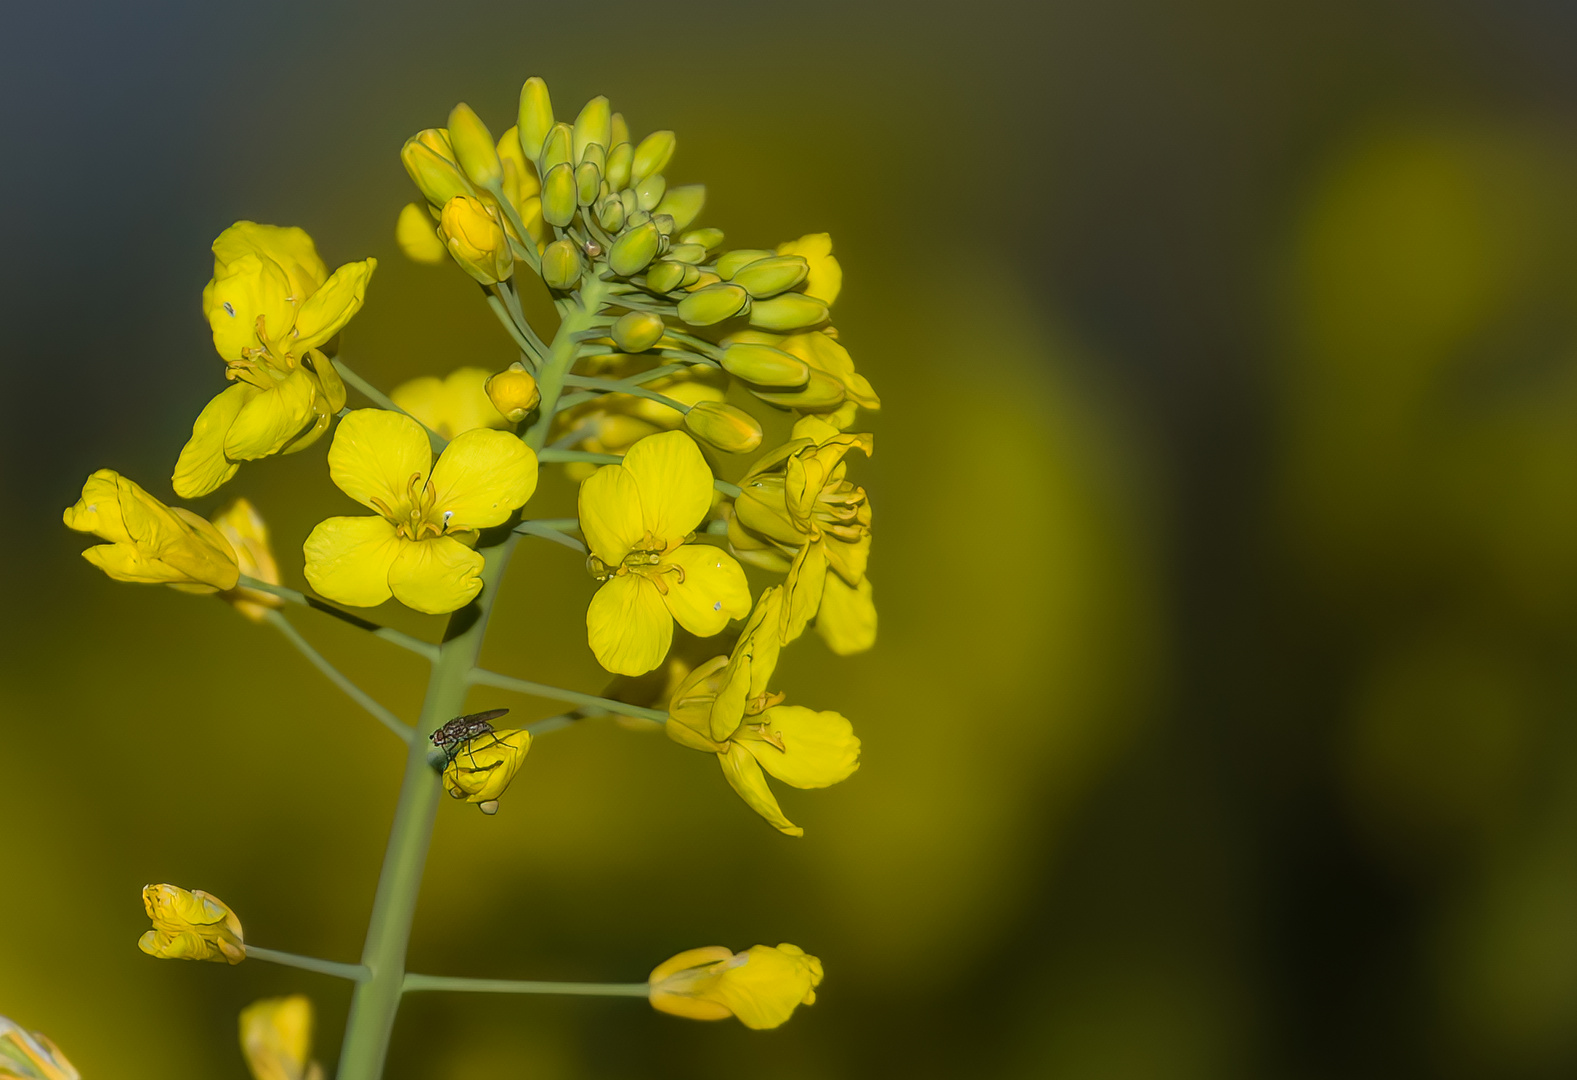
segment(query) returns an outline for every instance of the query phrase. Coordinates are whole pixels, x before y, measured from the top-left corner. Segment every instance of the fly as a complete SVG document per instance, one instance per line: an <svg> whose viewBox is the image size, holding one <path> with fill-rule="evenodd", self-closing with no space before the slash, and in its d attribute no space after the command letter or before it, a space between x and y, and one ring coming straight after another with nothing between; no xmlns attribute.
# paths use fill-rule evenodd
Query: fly
<svg viewBox="0 0 1577 1080"><path fill-rule="evenodd" d="M494 735L496 740L495 730L491 722L508 713L509 709L505 708L464 715L448 721L430 735L432 742L445 753L447 762L452 762L462 748L469 750L472 740L484 735Z"/></svg>

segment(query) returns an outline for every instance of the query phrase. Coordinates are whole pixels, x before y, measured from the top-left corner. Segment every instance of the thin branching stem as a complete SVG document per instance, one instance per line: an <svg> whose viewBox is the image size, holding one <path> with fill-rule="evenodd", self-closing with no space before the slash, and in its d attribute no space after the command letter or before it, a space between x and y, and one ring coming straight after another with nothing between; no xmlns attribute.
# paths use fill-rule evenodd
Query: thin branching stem
<svg viewBox="0 0 1577 1080"><path fill-rule="evenodd" d="M484 979L438 976L409 973L404 977L403 992L431 991L599 996L648 997L650 988L647 982L621 984Z"/></svg>
<svg viewBox="0 0 1577 1080"><path fill-rule="evenodd" d="M277 610L269 609L265 616L302 654L306 659L332 682L399 738L408 744L415 736L411 728L341 672L329 661Z"/></svg>
<svg viewBox="0 0 1577 1080"><path fill-rule="evenodd" d="M470 683L491 686L531 696L570 703L578 706L665 723L669 715L665 712L593 695L521 679L477 667L469 673Z"/></svg>
<svg viewBox="0 0 1577 1080"><path fill-rule="evenodd" d="M432 661L438 657L438 646L393 629L381 626L296 590L256 579L242 574L237 583L241 587L272 594L290 603L306 607L328 614L380 638Z"/></svg>
<svg viewBox="0 0 1577 1080"><path fill-rule="evenodd" d="M248 958L325 974L361 983L370 977L370 970L365 965L334 962L245 944L243 947Z"/></svg>
<svg viewBox="0 0 1577 1080"><path fill-rule="evenodd" d="M525 520L516 525L513 531L525 535L533 535L570 548L584 554L587 550L586 545L579 540L565 534L561 527L552 522L536 520ZM579 523L570 518L570 527L577 527Z"/></svg>
<svg viewBox="0 0 1577 1080"><path fill-rule="evenodd" d="M546 463L584 462L598 464L616 464L622 462L624 458L620 455L547 447L538 452L539 460ZM741 490L738 486L716 478L713 485L717 490L732 498L740 497Z"/></svg>
<svg viewBox="0 0 1577 1080"><path fill-rule="evenodd" d="M397 405L383 392L359 376L338 358L334 358L331 363L345 382L355 388L380 407L407 416L416 421L427 435L434 454L440 454L447 445L448 440L422 423L419 419Z"/></svg>

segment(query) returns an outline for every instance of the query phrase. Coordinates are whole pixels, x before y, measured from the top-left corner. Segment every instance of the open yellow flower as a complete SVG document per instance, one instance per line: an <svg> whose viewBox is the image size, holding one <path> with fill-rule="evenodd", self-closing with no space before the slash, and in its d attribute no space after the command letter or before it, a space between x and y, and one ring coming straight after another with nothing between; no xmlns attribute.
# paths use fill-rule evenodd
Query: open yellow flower
<svg viewBox="0 0 1577 1080"><path fill-rule="evenodd" d="M766 690L778 659L783 586L773 586L764 590L730 656L720 656L697 667L683 680L671 699L666 729L670 737L687 747L717 754L726 779L745 802L775 828L789 836L802 836L804 831L785 817L762 772L803 790L826 787L850 777L859 767L860 743L847 719L837 713L781 704L785 695Z"/></svg>
<svg viewBox="0 0 1577 1080"><path fill-rule="evenodd" d="M604 465L582 484L579 495L580 523L591 552L590 569L602 583L587 610L588 641L599 663L612 673L636 676L658 667L670 647L675 619L691 633L704 637L718 634L731 619L743 617L750 609L749 589L742 568L732 556L716 547L687 543L711 506L713 476L695 442L684 432L672 431L649 436L636 442L620 464Z"/></svg>
<svg viewBox="0 0 1577 1080"><path fill-rule="evenodd" d="M84 485L81 498L63 513L64 524L75 531L92 533L110 543L85 549L82 556L116 580L141 583L161 583L200 592L226 591L235 587L239 572L235 553L220 532L199 516L185 509L168 507L133 482L106 468L93 472Z"/></svg>
<svg viewBox="0 0 1577 1080"><path fill-rule="evenodd" d="M658 966L648 978L650 1004L661 1012L694 1019L717 1020L735 1016L748 1028L760 1030L778 1027L789 1019L799 1004L813 1004L824 973L820 960L792 944L782 943L775 947L760 945L738 954L722 946L686 950Z"/></svg>
<svg viewBox="0 0 1577 1080"><path fill-rule="evenodd" d="M18 1080L80 1080L80 1073L51 1041L41 1033L30 1033L6 1017L0 1016L0 1078L14 1078Z"/></svg>
<svg viewBox="0 0 1577 1080"><path fill-rule="evenodd" d="M176 464L173 480L176 493L188 499L212 492L234 475L240 462L307 447L325 431L345 402L344 384L321 349L360 309L376 259L348 263L330 275L305 231L242 221L225 230L214 243L215 274L203 292L203 306L219 356L227 362L226 377L235 383L204 407Z"/></svg>
<svg viewBox="0 0 1577 1080"><path fill-rule="evenodd" d="M228 543L236 556L240 574L275 585L280 584L279 571L270 546L268 527L248 499L239 498L211 519L211 523ZM244 587L237 587L223 594L223 598L251 621L262 622L268 609L280 607L284 603L278 595Z"/></svg>
<svg viewBox="0 0 1577 1080"><path fill-rule="evenodd" d="M522 765L531 743L530 732L518 729L499 729L488 735L482 735L457 748L444 770L443 779L445 790L454 798L478 804L494 802L503 794Z"/></svg>
<svg viewBox="0 0 1577 1080"><path fill-rule="evenodd" d="M318 524L304 543L305 575L314 589L327 598L353 606L375 606L393 596L415 610L432 614L457 610L480 592L483 557L472 549L479 529L504 523L535 491L538 469L537 456L516 437L501 431L474 429L453 439L434 465L427 435L414 419L392 411L365 409L349 413L338 427L328 456L331 478L341 490L379 514L371 517L332 517Z"/></svg>
<svg viewBox="0 0 1577 1080"><path fill-rule="evenodd" d="M310 1060L315 1015L311 1000L304 995L297 994L286 997L262 999L242 1009L239 1019L241 1049L254 1080L322 1080L323 1070L317 1062Z"/></svg>
<svg viewBox="0 0 1577 1080"><path fill-rule="evenodd" d="M450 440L467 431L482 428L504 429L509 423L493 405L485 389L490 373L484 368L460 367L443 378L424 376L403 383L390 392L390 400L445 439Z"/></svg>
<svg viewBox="0 0 1577 1080"><path fill-rule="evenodd" d="M215 897L201 891L187 891L171 884L147 885L143 891L145 909L154 926L139 939L138 946L144 953L160 958L201 960L238 964L246 957L241 924L229 907Z"/></svg>

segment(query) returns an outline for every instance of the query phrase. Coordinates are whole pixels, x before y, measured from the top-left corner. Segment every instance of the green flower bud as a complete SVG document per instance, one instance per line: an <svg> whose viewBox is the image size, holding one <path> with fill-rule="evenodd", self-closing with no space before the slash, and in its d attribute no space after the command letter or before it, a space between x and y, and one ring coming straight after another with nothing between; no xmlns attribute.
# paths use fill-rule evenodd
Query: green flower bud
<svg viewBox="0 0 1577 1080"><path fill-rule="evenodd" d="M597 217L599 225L607 232L611 234L617 233L622 229L625 219L622 201L615 197L607 197L597 207Z"/></svg>
<svg viewBox="0 0 1577 1080"><path fill-rule="evenodd" d="M759 260L776 256L773 251L761 249L736 249L719 256L715 264L717 273L724 280L732 280L736 273L744 267Z"/></svg>
<svg viewBox="0 0 1577 1080"><path fill-rule="evenodd" d="M630 138L628 125L621 113L616 112L611 115L610 122L610 131L611 145L616 146L622 143L628 143Z"/></svg>
<svg viewBox="0 0 1577 1080"><path fill-rule="evenodd" d="M744 453L754 450L761 444L763 432L759 422L749 414L734 406L721 402L703 400L695 405L685 414L684 424L691 434L728 453Z"/></svg>
<svg viewBox="0 0 1577 1080"><path fill-rule="evenodd" d="M602 178L599 168L595 161L587 160L577 167L574 174L575 180L576 202L581 206L589 206L596 201L600 193Z"/></svg>
<svg viewBox="0 0 1577 1080"><path fill-rule="evenodd" d="M720 322L741 312L750 302L749 294L741 287L731 284L718 283L697 290L678 303L678 314L683 320L693 326L706 326Z"/></svg>
<svg viewBox="0 0 1577 1080"><path fill-rule="evenodd" d="M623 204L627 223L631 225L639 223L649 219L649 212L641 211L633 189L625 188L618 193ZM636 214L646 215L637 220Z"/></svg>
<svg viewBox="0 0 1577 1080"><path fill-rule="evenodd" d="M828 306L825 302L801 293L787 293L754 303L751 312L751 325L758 328L779 332L803 329L814 326L826 321L828 317Z"/></svg>
<svg viewBox="0 0 1577 1080"><path fill-rule="evenodd" d="M660 236L654 224L648 221L627 231L615 241L608 254L609 267L615 275L627 277L638 273L648 265L656 255Z"/></svg>
<svg viewBox="0 0 1577 1080"><path fill-rule="evenodd" d="M676 138L672 131L665 130L654 132L647 136L637 147L634 153L631 177L637 182L649 176L663 171L673 156L676 146Z"/></svg>
<svg viewBox="0 0 1577 1080"><path fill-rule="evenodd" d="M734 343L725 349L721 361L723 368L731 374L759 386L787 388L805 386L810 376L810 368L804 361L784 351L768 345L752 343Z"/></svg>
<svg viewBox="0 0 1577 1080"><path fill-rule="evenodd" d="M683 273L681 287L688 289L700 282L704 284L709 284L716 280L716 275L710 275L712 281L701 282L703 274L695 265L681 264Z"/></svg>
<svg viewBox="0 0 1577 1080"><path fill-rule="evenodd" d="M545 174L541 198L543 219L549 224L561 227L568 225L573 218L577 207L577 186L574 168L567 162L562 162Z"/></svg>
<svg viewBox="0 0 1577 1080"><path fill-rule="evenodd" d="M549 94L544 81L538 77L532 77L526 81L521 90L517 120L519 142L526 159L536 163L540 158L547 133L555 126Z"/></svg>
<svg viewBox="0 0 1577 1080"><path fill-rule="evenodd" d="M662 262L653 266L648 270L646 278L647 287L654 292L667 293L681 286L687 267L673 262Z"/></svg>
<svg viewBox="0 0 1577 1080"><path fill-rule="evenodd" d="M625 353L639 353L648 350L660 340L665 330L665 325L661 317L653 313L634 311L622 315L612 326L611 335L618 348Z"/></svg>
<svg viewBox="0 0 1577 1080"><path fill-rule="evenodd" d="M611 121L609 101L606 96L597 96L587 102L573 124L572 140L573 160L577 162L584 160L583 155L589 145L600 145L605 152L611 144Z"/></svg>
<svg viewBox="0 0 1577 1080"><path fill-rule="evenodd" d="M688 243L682 243L673 246L666 256L673 261L689 264L697 264L703 261L706 255L706 248L700 244Z"/></svg>
<svg viewBox="0 0 1577 1080"><path fill-rule="evenodd" d="M461 194L475 195L476 191L460 171L450 155L451 151L447 135L440 129L428 129L408 139L402 148L401 159L413 181L431 204L441 208L452 198Z"/></svg>
<svg viewBox="0 0 1577 1080"><path fill-rule="evenodd" d="M483 188L493 188L502 180L503 168L496 149L496 142L485 124L470 106L463 102L456 105L450 114L448 129L458 164L464 172L474 183Z"/></svg>
<svg viewBox="0 0 1577 1080"><path fill-rule="evenodd" d="M704 228L684 233L681 237L681 242L698 244L709 251L714 250L720 246L725 238L722 230L715 228Z"/></svg>
<svg viewBox="0 0 1577 1080"><path fill-rule="evenodd" d="M654 212L672 215L675 230L681 232L689 228L703 209L705 201L705 185L693 184L669 189Z"/></svg>
<svg viewBox="0 0 1577 1080"><path fill-rule="evenodd" d="M763 259L747 265L734 274L732 280L746 289L756 299L773 296L797 285L807 277L809 269L808 261L797 254Z"/></svg>
<svg viewBox="0 0 1577 1080"><path fill-rule="evenodd" d="M614 191L620 191L629 185L633 154L633 148L627 140L618 143L610 150L605 171L609 184Z"/></svg>
<svg viewBox="0 0 1577 1080"><path fill-rule="evenodd" d="M543 175L557 165L563 163L573 163L572 150L572 130L570 125L561 122L553 125L544 141L538 164L539 174Z"/></svg>
<svg viewBox="0 0 1577 1080"><path fill-rule="evenodd" d="M655 174L644 178L637 183L634 188L639 208L648 211L654 210L662 200L666 190L666 182L662 174Z"/></svg>
<svg viewBox="0 0 1577 1080"><path fill-rule="evenodd" d="M569 239L561 239L547 245L542 254L541 263L543 281L552 288L560 290L572 289L583 273L582 256L576 244Z"/></svg>
<svg viewBox="0 0 1577 1080"><path fill-rule="evenodd" d="M831 376L812 368L807 384L803 389L790 392L773 392L756 389L750 391L759 399L780 407L822 411L834 408L844 402L845 390L841 382Z"/></svg>
<svg viewBox="0 0 1577 1080"><path fill-rule="evenodd" d="M655 224L666 241L668 236L674 231L674 221L671 215L660 213L653 213L651 220Z"/></svg>

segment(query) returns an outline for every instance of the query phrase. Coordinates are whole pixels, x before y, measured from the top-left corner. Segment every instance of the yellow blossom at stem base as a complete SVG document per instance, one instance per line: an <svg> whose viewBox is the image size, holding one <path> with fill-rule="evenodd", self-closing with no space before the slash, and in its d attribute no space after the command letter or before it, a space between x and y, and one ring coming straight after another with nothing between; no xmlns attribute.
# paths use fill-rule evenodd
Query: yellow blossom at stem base
<svg viewBox="0 0 1577 1080"><path fill-rule="evenodd" d="M649 976L649 1002L659 1011L692 1019L715 1020L735 1016L746 1026L756 1030L775 1028L787 1021L799 1005L815 1003L815 989L824 978L821 961L794 945L785 943L772 947L757 945L737 955L725 947L709 947L685 951L658 966Z"/></svg>

